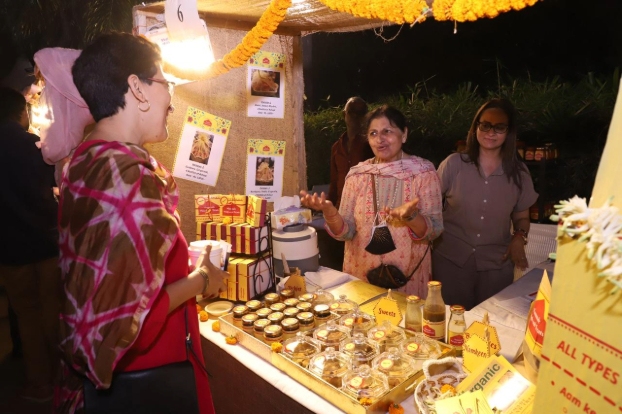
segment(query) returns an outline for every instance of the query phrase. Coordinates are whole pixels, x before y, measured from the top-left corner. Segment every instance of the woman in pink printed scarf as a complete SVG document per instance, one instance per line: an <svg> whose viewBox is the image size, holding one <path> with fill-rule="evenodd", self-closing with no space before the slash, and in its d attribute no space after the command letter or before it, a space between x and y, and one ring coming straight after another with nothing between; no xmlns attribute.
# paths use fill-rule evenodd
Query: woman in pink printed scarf
<svg viewBox="0 0 622 414"><path fill-rule="evenodd" d="M197 269L189 272L187 244L181 231L177 214L178 190L171 174L146 151L144 144L161 142L167 139L166 117L172 110L172 84L165 79L160 67L161 60L159 48L145 39L127 34L103 35L81 53L72 68L73 80L96 122L94 129L75 150L63 174L59 207L60 261L66 298L61 317L61 348L63 352L63 366L61 384L55 396L55 412L71 413L84 411L83 382L86 377L100 390L114 386L113 373L147 369L188 359L184 339L187 329L193 340L194 356L190 354L199 399L198 403L200 414L214 412L200 346L195 296L202 293L208 297L216 297L223 286L224 272L210 263L208 250Z"/></svg>

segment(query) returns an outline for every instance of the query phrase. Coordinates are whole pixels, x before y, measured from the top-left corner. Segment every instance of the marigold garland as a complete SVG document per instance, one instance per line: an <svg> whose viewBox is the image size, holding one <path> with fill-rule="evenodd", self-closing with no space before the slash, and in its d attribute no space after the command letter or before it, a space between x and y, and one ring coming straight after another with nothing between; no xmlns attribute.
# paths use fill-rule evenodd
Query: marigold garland
<svg viewBox="0 0 622 414"><path fill-rule="evenodd" d="M325 5L334 10L351 14L358 17L384 20L400 24L423 21L428 11L428 6L425 0L360 0L356 1L348 0L319 0ZM473 21L480 18L495 18L498 14L513 10L519 10L535 4L538 0L434 0L431 6L435 20L442 21L449 20L461 22L468 21Z"/></svg>

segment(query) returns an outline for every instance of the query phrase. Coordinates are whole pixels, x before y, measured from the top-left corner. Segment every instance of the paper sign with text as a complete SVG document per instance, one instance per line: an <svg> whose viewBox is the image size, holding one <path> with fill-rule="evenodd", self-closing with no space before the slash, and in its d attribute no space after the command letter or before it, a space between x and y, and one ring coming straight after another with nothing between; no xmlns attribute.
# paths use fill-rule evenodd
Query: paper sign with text
<svg viewBox="0 0 622 414"><path fill-rule="evenodd" d="M402 319L402 315L398 305L397 301L388 297L382 297L378 302L374 308L374 314L376 321L377 325L381 325L386 319L394 326L398 326Z"/></svg>
<svg viewBox="0 0 622 414"><path fill-rule="evenodd" d="M246 187L246 194L260 197L270 202L274 201L282 196L285 150L286 141L278 141L258 139L249 139L247 146Z"/></svg>
<svg viewBox="0 0 622 414"><path fill-rule="evenodd" d="M226 145L227 138L232 122L193 107L188 107L185 121L175 157L173 168L173 176L212 186L216 185Z"/></svg>
<svg viewBox="0 0 622 414"><path fill-rule="evenodd" d="M248 101L247 116L251 117L280 118L284 118L285 76L285 55L278 53L259 51L250 58L248 63L247 86L247 93Z"/></svg>

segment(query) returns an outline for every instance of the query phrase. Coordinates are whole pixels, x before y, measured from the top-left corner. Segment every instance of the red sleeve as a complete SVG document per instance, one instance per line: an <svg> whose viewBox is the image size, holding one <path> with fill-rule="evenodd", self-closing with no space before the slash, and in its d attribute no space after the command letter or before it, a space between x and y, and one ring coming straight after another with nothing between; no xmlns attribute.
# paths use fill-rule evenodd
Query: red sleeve
<svg viewBox="0 0 622 414"><path fill-rule="evenodd" d="M151 346L160 332L166 321L168 313L170 299L168 294L163 287L159 293L144 322L143 322L141 331L130 349L134 352L140 352Z"/></svg>

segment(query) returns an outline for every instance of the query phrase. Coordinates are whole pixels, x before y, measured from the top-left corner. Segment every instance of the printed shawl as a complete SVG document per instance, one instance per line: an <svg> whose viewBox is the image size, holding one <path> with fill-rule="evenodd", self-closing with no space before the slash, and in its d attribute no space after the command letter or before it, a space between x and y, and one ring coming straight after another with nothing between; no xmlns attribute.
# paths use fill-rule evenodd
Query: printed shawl
<svg viewBox="0 0 622 414"><path fill-rule="evenodd" d="M66 299L61 316L61 347L64 355L63 386L57 396L64 407L60 411L73 412L82 406L81 380L74 372L85 375L100 388L109 388L114 367L136 339L153 303L163 287L166 258L177 237L178 223L175 212L178 201L178 192L174 181L167 171L141 147L118 142L90 141L80 145L68 166L62 182L59 210L60 260Z"/></svg>

